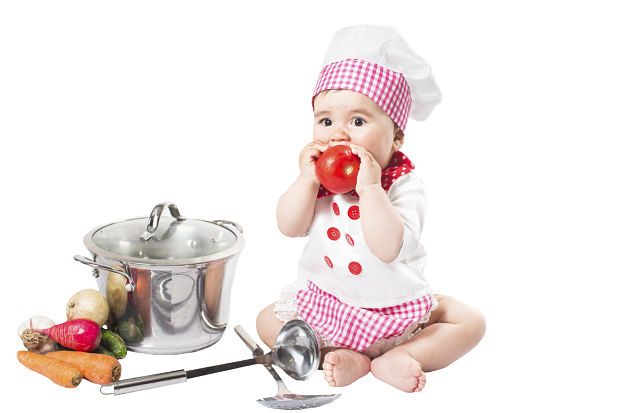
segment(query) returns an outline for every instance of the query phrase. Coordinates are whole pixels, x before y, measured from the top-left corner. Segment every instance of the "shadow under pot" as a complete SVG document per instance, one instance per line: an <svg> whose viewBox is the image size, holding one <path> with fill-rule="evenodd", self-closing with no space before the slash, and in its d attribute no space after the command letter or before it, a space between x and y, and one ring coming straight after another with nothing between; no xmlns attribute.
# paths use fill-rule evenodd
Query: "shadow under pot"
<svg viewBox="0 0 620 413"><path fill-rule="evenodd" d="M237 261L244 244L242 229L238 224L224 220L209 221L183 218L174 204L162 203L155 206L149 217L134 218L97 227L84 236L84 243L93 258L76 255L74 259L92 267L100 292L106 296L110 309L109 326L126 341L129 350L150 354L179 354L199 350L212 345L220 339L228 323L232 284ZM161 216L167 207L171 216Z"/></svg>

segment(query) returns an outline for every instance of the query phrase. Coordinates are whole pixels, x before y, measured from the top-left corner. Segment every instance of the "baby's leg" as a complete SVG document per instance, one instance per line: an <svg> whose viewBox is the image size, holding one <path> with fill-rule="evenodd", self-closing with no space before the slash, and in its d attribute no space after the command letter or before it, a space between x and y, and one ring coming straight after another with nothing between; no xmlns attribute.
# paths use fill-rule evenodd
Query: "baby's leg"
<svg viewBox="0 0 620 413"><path fill-rule="evenodd" d="M377 378L402 390L408 392L420 391L424 386L426 379L424 373L446 367L472 349L483 337L485 330L485 320L481 313L451 297L445 296L437 296L439 307L431 313L430 320L423 327L421 331L408 341L398 346L372 361L371 366L371 371Z"/></svg>
<svg viewBox="0 0 620 413"><path fill-rule="evenodd" d="M263 309L257 316L256 325L257 332L262 341L271 349L275 344L276 338L281 329L284 324L284 322L277 318L274 309L275 303Z"/></svg>

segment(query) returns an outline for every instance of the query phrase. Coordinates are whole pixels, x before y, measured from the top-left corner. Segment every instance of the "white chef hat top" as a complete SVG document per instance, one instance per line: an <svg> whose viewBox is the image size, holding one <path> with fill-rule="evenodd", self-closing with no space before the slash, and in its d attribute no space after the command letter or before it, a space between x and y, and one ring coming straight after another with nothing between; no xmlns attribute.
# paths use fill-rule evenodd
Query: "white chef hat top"
<svg viewBox="0 0 620 413"><path fill-rule="evenodd" d="M331 41L326 54L324 65L349 59L357 59L376 64L394 72L402 73L412 94L412 105L410 116L416 120L425 120L431 113L434 108L441 100L442 96L433 76L430 65L413 51L410 47L395 29L383 26L359 25L341 29L335 33Z"/></svg>

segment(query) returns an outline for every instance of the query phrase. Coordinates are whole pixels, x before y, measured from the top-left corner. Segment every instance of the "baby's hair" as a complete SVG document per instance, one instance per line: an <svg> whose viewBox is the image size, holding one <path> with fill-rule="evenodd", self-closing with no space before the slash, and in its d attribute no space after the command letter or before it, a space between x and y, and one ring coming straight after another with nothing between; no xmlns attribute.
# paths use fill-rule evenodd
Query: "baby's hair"
<svg viewBox="0 0 620 413"><path fill-rule="evenodd" d="M324 93L326 94L332 92L339 92L345 90L349 90L347 89L328 89L326 90L325 90L319 93L319 94Z"/></svg>
<svg viewBox="0 0 620 413"><path fill-rule="evenodd" d="M313 97L312 101L314 102L314 100L317 96L321 95L325 95L332 92L339 92L347 89L326 89L328 90L323 90Z"/></svg>

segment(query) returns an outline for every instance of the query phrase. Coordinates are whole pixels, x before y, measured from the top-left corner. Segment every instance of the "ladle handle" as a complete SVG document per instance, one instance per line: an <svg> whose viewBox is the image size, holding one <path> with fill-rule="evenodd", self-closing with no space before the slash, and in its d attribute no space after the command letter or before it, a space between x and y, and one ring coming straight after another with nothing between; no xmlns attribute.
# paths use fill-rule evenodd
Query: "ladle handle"
<svg viewBox="0 0 620 413"><path fill-rule="evenodd" d="M233 362L207 367L187 371L180 370L128 379L110 383L101 386L100 390L102 394L112 394L117 395L149 389L174 384L184 382L188 379L201 376L243 367L272 361L269 354L268 355L240 361Z"/></svg>
<svg viewBox="0 0 620 413"><path fill-rule="evenodd" d="M260 347L254 340L244 329L240 324L234 328L235 332L252 352L252 354L256 357L264 354L264 351Z"/></svg>
<svg viewBox="0 0 620 413"><path fill-rule="evenodd" d="M265 363L268 358L269 360L266 362L270 362L270 354L266 356L261 356L249 359L233 362L212 366L190 370L186 372L188 379L229 370L240 368L257 364L261 364Z"/></svg>
<svg viewBox="0 0 620 413"><path fill-rule="evenodd" d="M101 386L100 391L102 394L107 395L111 394L118 395L169 385L185 382L187 380L187 376L185 370L178 370L168 372L133 378L110 383Z"/></svg>
<svg viewBox="0 0 620 413"><path fill-rule="evenodd" d="M252 352L255 358L265 353L262 349L244 329L240 324L233 329L241 339ZM276 382L278 387L278 395L291 394L280 376L276 371L271 364L264 364L265 367L269 372L272 376Z"/></svg>

